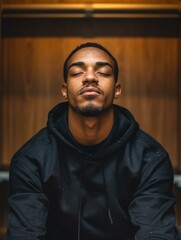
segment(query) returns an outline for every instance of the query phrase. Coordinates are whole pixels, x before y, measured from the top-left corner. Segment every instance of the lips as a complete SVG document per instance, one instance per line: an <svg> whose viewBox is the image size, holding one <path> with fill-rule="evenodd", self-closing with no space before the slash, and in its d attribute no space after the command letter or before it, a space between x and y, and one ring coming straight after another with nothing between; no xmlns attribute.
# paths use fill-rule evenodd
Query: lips
<svg viewBox="0 0 181 240"><path fill-rule="evenodd" d="M93 92L100 94L101 93L99 89L91 87L86 88L88 87L85 88L81 90L83 91L80 91L80 95L84 94L85 93L95 93Z"/></svg>
<svg viewBox="0 0 181 240"><path fill-rule="evenodd" d="M81 89L78 93L78 95L82 95L85 94L89 95L94 94L103 94L103 92L100 88L96 87L85 87Z"/></svg>

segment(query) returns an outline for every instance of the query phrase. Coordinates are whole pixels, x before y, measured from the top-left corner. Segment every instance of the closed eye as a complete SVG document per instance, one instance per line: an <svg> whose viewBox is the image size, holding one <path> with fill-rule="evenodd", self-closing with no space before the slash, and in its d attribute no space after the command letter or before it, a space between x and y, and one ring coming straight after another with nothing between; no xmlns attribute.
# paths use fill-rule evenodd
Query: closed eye
<svg viewBox="0 0 181 240"><path fill-rule="evenodd" d="M76 72L74 73L69 74L72 76L77 76L85 73L83 72Z"/></svg>
<svg viewBox="0 0 181 240"><path fill-rule="evenodd" d="M110 76L112 74L108 73L102 72L98 72L96 73L102 76Z"/></svg>

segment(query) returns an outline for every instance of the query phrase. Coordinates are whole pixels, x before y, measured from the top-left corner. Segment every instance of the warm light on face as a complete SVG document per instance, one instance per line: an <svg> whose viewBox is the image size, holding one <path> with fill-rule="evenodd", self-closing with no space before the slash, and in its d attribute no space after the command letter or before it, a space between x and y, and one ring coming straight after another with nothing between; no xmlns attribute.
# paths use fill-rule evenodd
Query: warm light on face
<svg viewBox="0 0 181 240"><path fill-rule="evenodd" d="M106 53L98 48L89 47L87 48L83 48L79 50L72 56L68 62L68 71L66 89L64 89L71 107L76 111L87 115L92 114L100 114L104 111L112 107L115 95L115 85L116 85L114 77L114 64L110 56Z"/></svg>

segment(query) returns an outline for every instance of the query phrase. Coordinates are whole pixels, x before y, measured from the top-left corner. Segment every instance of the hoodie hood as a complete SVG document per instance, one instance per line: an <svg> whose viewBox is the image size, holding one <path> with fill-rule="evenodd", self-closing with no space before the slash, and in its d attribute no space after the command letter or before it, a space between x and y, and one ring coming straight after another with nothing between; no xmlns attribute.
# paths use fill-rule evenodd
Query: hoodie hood
<svg viewBox="0 0 181 240"><path fill-rule="evenodd" d="M105 147L103 151L101 150L97 152L96 151L96 156L100 156L105 155L111 151L112 151L116 149L122 145L127 142L131 135L135 134L135 133L139 127L138 123L135 120L133 116L127 109L117 105L113 105L114 111L114 123L111 136L109 134L108 139L110 136L109 142L109 146ZM80 152L80 151L84 152L84 150L79 148L82 146L77 143L76 145L76 139L72 140L73 136L72 135L72 139L70 138L70 131L68 127L67 119L68 115L68 109L69 105L68 102L64 102L57 105L49 112L48 117L47 127L65 144L71 148L75 150Z"/></svg>

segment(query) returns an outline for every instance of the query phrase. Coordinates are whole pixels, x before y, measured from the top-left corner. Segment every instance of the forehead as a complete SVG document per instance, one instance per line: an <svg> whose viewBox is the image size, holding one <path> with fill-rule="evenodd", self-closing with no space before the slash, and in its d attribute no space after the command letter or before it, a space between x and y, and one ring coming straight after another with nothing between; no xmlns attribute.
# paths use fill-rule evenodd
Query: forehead
<svg viewBox="0 0 181 240"><path fill-rule="evenodd" d="M113 60L111 58L107 53L100 49L95 47L86 47L79 50L72 55L68 62L68 66L74 62L78 62L79 61L87 63L89 62L93 63L100 62L107 62L114 66Z"/></svg>

